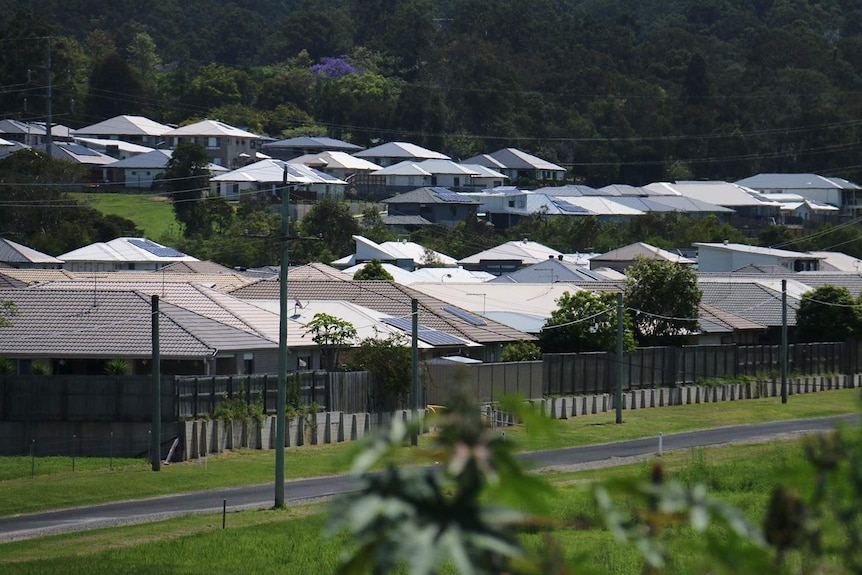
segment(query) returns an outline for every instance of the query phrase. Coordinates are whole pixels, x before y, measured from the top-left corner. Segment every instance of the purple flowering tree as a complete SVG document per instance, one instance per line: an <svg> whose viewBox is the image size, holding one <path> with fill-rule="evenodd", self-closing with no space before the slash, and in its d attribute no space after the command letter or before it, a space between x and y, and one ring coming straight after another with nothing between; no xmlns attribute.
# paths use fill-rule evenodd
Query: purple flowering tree
<svg viewBox="0 0 862 575"><path fill-rule="evenodd" d="M327 77L327 78L336 79L352 74L362 74L351 62L349 56L340 56L338 57L325 57L321 59L320 63L313 65L309 69L312 73Z"/></svg>

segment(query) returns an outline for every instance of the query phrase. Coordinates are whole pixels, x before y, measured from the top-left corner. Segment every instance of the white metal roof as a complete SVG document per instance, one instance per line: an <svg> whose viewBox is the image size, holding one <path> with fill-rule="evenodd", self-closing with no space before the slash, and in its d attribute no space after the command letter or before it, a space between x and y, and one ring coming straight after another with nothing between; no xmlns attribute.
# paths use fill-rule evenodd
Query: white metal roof
<svg viewBox="0 0 862 575"><path fill-rule="evenodd" d="M355 153L354 156L365 158L394 158L425 159L440 159L447 160L452 158L439 152L433 151L411 143L403 142L390 142Z"/></svg>
<svg viewBox="0 0 862 575"><path fill-rule="evenodd" d="M759 199L754 191L743 186L732 183L719 181L683 181L672 183L667 182L651 183L643 188L660 193L683 196L721 206L734 207L752 206L757 207L778 207L778 203Z"/></svg>
<svg viewBox="0 0 862 575"><path fill-rule="evenodd" d="M169 137L178 136L224 136L256 139L260 139L258 135L252 133L216 120L204 120L199 122L168 131L164 135Z"/></svg>
<svg viewBox="0 0 862 575"><path fill-rule="evenodd" d="M57 257L67 263L74 262L162 262L185 261L198 261L197 258L187 255L147 239L143 238L120 237L108 242L96 242L61 255ZM151 246L150 250L141 246Z"/></svg>
<svg viewBox="0 0 862 575"><path fill-rule="evenodd" d="M375 172L382 169L381 166L369 161L349 154L341 151L327 151L319 153L308 154L289 160L288 163L302 164L317 168L321 166L332 169L338 169L364 171Z"/></svg>
<svg viewBox="0 0 862 575"><path fill-rule="evenodd" d="M154 121L142 116L126 115L120 115L85 127L75 131L75 134L100 136L101 135L131 135L138 136L142 135L157 136L161 136L172 130L171 127Z"/></svg>
<svg viewBox="0 0 862 575"><path fill-rule="evenodd" d="M274 183L282 183L284 175L286 165L288 183L297 184L322 184L347 185L344 181L333 176L319 171L302 164L285 163L284 161L272 159L264 159L244 167L214 177L211 181Z"/></svg>

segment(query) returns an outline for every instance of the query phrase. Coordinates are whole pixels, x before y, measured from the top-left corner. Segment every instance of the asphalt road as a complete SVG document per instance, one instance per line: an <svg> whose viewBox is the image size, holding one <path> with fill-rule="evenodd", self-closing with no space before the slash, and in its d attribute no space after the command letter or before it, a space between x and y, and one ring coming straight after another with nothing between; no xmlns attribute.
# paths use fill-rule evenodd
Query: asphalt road
<svg viewBox="0 0 862 575"><path fill-rule="evenodd" d="M61 533L160 520L179 515L222 512L224 506L230 511L242 509L261 509L271 507L274 501L273 483L212 490L169 496L6 517L0 517L0 543ZM662 437L663 450L667 451L737 442L744 442L802 432L815 432L833 429L840 422L858 425L859 415L744 425L666 435ZM657 453L659 449L659 437L528 453L521 456L532 468L565 467L588 464L609 465ZM351 476L332 476L285 482L285 501L288 505L306 503L346 492L356 487Z"/></svg>

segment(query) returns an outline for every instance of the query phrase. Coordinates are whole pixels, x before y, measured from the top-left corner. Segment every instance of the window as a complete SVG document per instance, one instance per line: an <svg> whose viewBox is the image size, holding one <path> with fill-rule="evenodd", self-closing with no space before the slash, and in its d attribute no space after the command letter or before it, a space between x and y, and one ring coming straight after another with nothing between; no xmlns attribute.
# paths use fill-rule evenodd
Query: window
<svg viewBox="0 0 862 575"><path fill-rule="evenodd" d="M218 149L219 147L219 139L216 137L208 137L207 139L207 143L206 145L208 149Z"/></svg>

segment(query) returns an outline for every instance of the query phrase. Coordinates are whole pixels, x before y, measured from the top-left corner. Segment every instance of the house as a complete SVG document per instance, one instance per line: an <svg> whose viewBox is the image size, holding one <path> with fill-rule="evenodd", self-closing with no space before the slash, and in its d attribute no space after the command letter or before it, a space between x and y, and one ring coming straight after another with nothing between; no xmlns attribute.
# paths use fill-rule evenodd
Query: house
<svg viewBox="0 0 862 575"><path fill-rule="evenodd" d="M652 183L643 187L649 191L662 195L680 196L732 209L736 212L729 219L736 227L740 228L745 225L761 226L777 223L780 218L780 204L765 199L753 190L738 184L718 181L680 181L671 183L667 182Z"/></svg>
<svg viewBox="0 0 862 575"><path fill-rule="evenodd" d="M86 180L90 183L103 183L110 182L110 173L107 167L118 160L110 156L76 143L68 142L53 142L51 149L51 155L54 159L69 162L87 168L88 174ZM46 146L40 145L35 148L45 152Z"/></svg>
<svg viewBox="0 0 862 575"><path fill-rule="evenodd" d="M99 242L85 246L58 256L64 263L63 268L75 272L99 272L124 270L129 271L149 271L158 270L172 263L182 261L196 261L196 258L144 238L134 238L122 237L106 242Z"/></svg>
<svg viewBox="0 0 862 575"><path fill-rule="evenodd" d="M498 171L509 177L513 183L526 180L538 182L555 181L561 181L565 178L566 170L562 167L522 151L515 148L504 148L490 154L482 154L463 160L464 164L478 164Z"/></svg>
<svg viewBox="0 0 862 575"><path fill-rule="evenodd" d="M75 130L75 136L103 140L118 140L153 148L167 147L166 136L173 128L167 125L159 123L142 116L128 115L121 115Z"/></svg>
<svg viewBox="0 0 862 575"><path fill-rule="evenodd" d="M374 176L384 178L386 189L390 192L403 191L423 186L428 187L444 187L456 191L468 191L492 187L502 184L507 177L496 171L480 166L473 168L447 160L439 160L433 159L419 162L413 161L403 161L377 171Z"/></svg>
<svg viewBox="0 0 862 575"><path fill-rule="evenodd" d="M762 197L770 201L778 202L780 206L780 225L800 225L811 224L818 225L837 220L840 210L837 206L805 198L799 194L781 193L762 193Z"/></svg>
<svg viewBox="0 0 862 575"><path fill-rule="evenodd" d="M64 262L62 260L4 238L0 238L0 264L11 267L21 269L57 269L61 268Z"/></svg>
<svg viewBox="0 0 862 575"><path fill-rule="evenodd" d="M336 152L350 154L362 151L364 147L330 137L315 137L303 136L264 143L261 150L275 159L290 160L307 155L316 155L326 152Z"/></svg>
<svg viewBox="0 0 862 575"><path fill-rule="evenodd" d="M693 243L698 250L698 271L703 272L729 272L750 265L778 265L793 271L817 271L819 267L819 261L825 258L808 253L725 242L726 243Z"/></svg>
<svg viewBox="0 0 862 575"><path fill-rule="evenodd" d="M388 281L289 281L288 290L290 297L304 305L304 301L336 301L347 302L370 309L385 315L385 323L412 334L411 321L412 301L416 300L418 308L418 339L434 345L441 353L465 355L486 361L498 361L505 345L523 340L533 340L533 336L490 319L483 319L446 301L430 297L419 291ZM278 300L279 289L278 280L261 280L229 292L233 296L247 300ZM463 344L464 340L481 345Z"/></svg>
<svg viewBox="0 0 862 575"><path fill-rule="evenodd" d="M44 123L30 122L24 122L12 119L2 119L0 122L0 135L3 139L33 147L45 144L47 134ZM65 141L69 141L71 137L69 128L65 126L52 124L51 134L53 139Z"/></svg>
<svg viewBox="0 0 862 575"><path fill-rule="evenodd" d="M287 163L281 160L266 159L216 176L210 180L214 193L230 200L239 200L242 193L249 191L267 191L273 196L279 196L285 181L292 186L291 194L312 202L321 199L342 197L346 182L336 177L301 164ZM291 215L295 219L300 219L303 214L298 212ZM296 203L292 208L297 209Z"/></svg>
<svg viewBox="0 0 862 575"><path fill-rule="evenodd" d="M359 264L363 264L376 259L383 263L390 263L409 272L423 266L446 267L454 267L458 264L454 259L446 255L426 248L418 244L404 240L385 242L379 244L363 236L354 235L353 238L356 244L356 253L342 258L330 263L334 266L342 269Z"/></svg>
<svg viewBox="0 0 862 575"><path fill-rule="evenodd" d="M254 157L260 141L260 136L215 120L204 120L199 122L170 130L163 135L168 139L170 149L175 149L179 143L190 142L203 145L212 163L232 169L237 168L247 163L247 159Z"/></svg>
<svg viewBox="0 0 862 575"><path fill-rule="evenodd" d="M639 259L655 260L674 263L689 266L696 264L696 260L684 257L680 254L667 251L643 242L638 242L590 258L590 268L595 269L604 267L623 272L629 267L637 263Z"/></svg>
<svg viewBox="0 0 862 575"><path fill-rule="evenodd" d="M607 281L608 278L601 274L579 265L571 261L564 261L562 256L552 257L540 262L509 273L504 273L489 281L496 283L541 283Z"/></svg>
<svg viewBox="0 0 862 575"><path fill-rule="evenodd" d="M349 182L360 176L372 175L381 169L381 166L360 158L353 156L341 151L326 151L317 153L304 155L290 159L287 163L302 164Z"/></svg>
<svg viewBox="0 0 862 575"><path fill-rule="evenodd" d="M807 200L811 200L820 204L827 204L839 208L840 217L846 219L854 219L862 215L862 187L842 178L821 176L816 174L806 173L762 173L737 181L736 184L750 188L766 194L778 193L785 194L795 194Z"/></svg>
<svg viewBox="0 0 862 575"><path fill-rule="evenodd" d="M387 216L418 216L432 223L451 227L464 220L475 215L480 202L467 196L456 193L444 187L423 187L409 192L391 197L382 202L387 205Z"/></svg>
<svg viewBox="0 0 862 575"><path fill-rule="evenodd" d="M557 259L561 258L566 259L564 254L541 244L524 239L519 241L510 241L459 260L458 264L471 271L483 271L498 276L505 273L513 272L523 267L539 263L551 258Z"/></svg>
<svg viewBox="0 0 862 575"><path fill-rule="evenodd" d="M354 153L353 155L357 157L362 158L383 167L387 167L405 161L418 162L429 159L438 160L450 160L450 157L438 152L427 149L417 145L405 142L390 142Z"/></svg>
<svg viewBox="0 0 862 575"><path fill-rule="evenodd" d="M21 150L26 149L30 149L30 146L16 141L8 140L0 138L0 159L2 159Z"/></svg>
<svg viewBox="0 0 862 575"><path fill-rule="evenodd" d="M4 336L0 341L0 355L13 361L19 374L32 374L34 362L47 363L54 374L104 374L107 361L118 359L125 360L132 374L147 374L151 372L153 351L152 326L152 296L140 291L126 289L116 290L87 287L81 284L80 289L67 289L59 286L0 290L0 299L14 301L16 308L15 322L4 328ZM230 314L211 300L204 306L204 295L193 296L194 288L188 287L184 304L161 302L159 306L159 321L161 368L163 374L208 375L265 372L254 367L255 359L260 364L277 365L277 342L263 336L234 320L229 321ZM191 307L219 309L223 317L218 319L192 311ZM160 290L157 282L152 290ZM236 300L237 306L246 304Z"/></svg>
<svg viewBox="0 0 862 575"><path fill-rule="evenodd" d="M114 140L94 138L79 137L75 137L74 142L88 148L95 150L119 160L124 159L153 151L153 148L120 140Z"/></svg>
<svg viewBox="0 0 862 575"><path fill-rule="evenodd" d="M153 150L146 153L132 156L109 165L108 168L111 174L111 181L122 182L126 188L141 189L150 189L167 168L169 162L173 154L173 150ZM227 168L211 163L207 166L211 174L221 174L227 172Z"/></svg>

